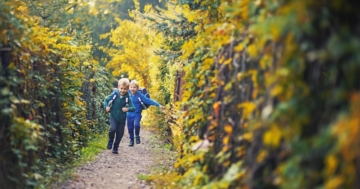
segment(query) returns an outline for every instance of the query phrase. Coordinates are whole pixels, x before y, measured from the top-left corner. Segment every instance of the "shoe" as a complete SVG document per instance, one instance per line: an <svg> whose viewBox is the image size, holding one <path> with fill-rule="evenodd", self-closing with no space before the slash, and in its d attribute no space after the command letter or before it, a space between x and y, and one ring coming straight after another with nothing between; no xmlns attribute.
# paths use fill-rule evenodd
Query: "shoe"
<svg viewBox="0 0 360 189"><path fill-rule="evenodd" d="M114 154L118 154L118 149L117 148L113 148L112 154L113 153Z"/></svg>
<svg viewBox="0 0 360 189"><path fill-rule="evenodd" d="M135 139L136 137L136 144L140 144L140 136L136 136Z"/></svg>
<svg viewBox="0 0 360 189"><path fill-rule="evenodd" d="M129 145L130 146L134 146L134 140L130 140Z"/></svg>
<svg viewBox="0 0 360 189"><path fill-rule="evenodd" d="M108 150L112 149L113 145L113 142L109 140L107 145L107 149L110 149Z"/></svg>

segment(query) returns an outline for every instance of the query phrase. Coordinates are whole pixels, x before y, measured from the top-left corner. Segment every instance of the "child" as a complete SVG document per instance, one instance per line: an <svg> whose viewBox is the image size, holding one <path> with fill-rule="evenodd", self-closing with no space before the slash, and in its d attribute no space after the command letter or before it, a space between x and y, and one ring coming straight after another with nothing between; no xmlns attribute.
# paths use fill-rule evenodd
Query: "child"
<svg viewBox="0 0 360 189"><path fill-rule="evenodd" d="M139 137L140 131L140 121L142 117L142 112L143 108L139 99L139 97L141 101L146 104L153 105L160 107L161 109L165 108L162 106L157 102L144 96L139 90L138 92L139 86L139 85L137 81L136 80L132 80L130 84L130 91L129 89L130 96L134 105L136 109L134 112L129 112L127 115L127 120L128 132L130 136L130 141L129 146L134 146L134 129L135 127L135 132L136 144L140 144L140 135Z"/></svg>
<svg viewBox="0 0 360 189"><path fill-rule="evenodd" d="M109 140L107 146L109 150L113 147L112 153L117 154L119 145L124 133L124 129L126 120L126 116L127 112L132 112L136 110L131 99L128 92L129 86L129 80L126 78L121 78L118 82L118 90L113 93L105 98L104 103L105 110L110 113L110 119ZM116 135L116 139L114 145L113 144L115 133ZM112 104L109 106L109 102Z"/></svg>

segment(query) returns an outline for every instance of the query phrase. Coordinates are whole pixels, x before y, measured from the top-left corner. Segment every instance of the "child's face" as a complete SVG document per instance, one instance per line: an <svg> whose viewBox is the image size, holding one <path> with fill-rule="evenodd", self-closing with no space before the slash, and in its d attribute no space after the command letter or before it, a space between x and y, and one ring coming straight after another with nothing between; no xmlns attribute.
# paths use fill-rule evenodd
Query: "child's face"
<svg viewBox="0 0 360 189"><path fill-rule="evenodd" d="M133 95L135 94L138 89L136 85L130 85L130 90Z"/></svg>
<svg viewBox="0 0 360 189"><path fill-rule="evenodd" d="M123 96L127 93L128 89L129 88L125 85L120 85L119 83L118 88L121 96Z"/></svg>

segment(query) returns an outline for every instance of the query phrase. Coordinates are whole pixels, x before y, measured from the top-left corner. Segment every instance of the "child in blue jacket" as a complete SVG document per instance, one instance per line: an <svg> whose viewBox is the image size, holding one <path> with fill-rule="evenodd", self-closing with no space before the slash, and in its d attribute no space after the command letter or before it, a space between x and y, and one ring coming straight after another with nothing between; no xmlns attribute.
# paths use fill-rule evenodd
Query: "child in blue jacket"
<svg viewBox="0 0 360 189"><path fill-rule="evenodd" d="M104 99L104 107L107 112L110 112L110 118L109 141L108 139L107 149L113 149L112 153L117 154L119 145L124 133L127 112L131 112L135 111L135 108L130 97L128 92L129 86L129 80L126 78L121 78L118 83L118 90L114 90L116 91ZM115 143L113 143L115 135L116 135Z"/></svg>
<svg viewBox="0 0 360 189"><path fill-rule="evenodd" d="M142 113L143 107L141 103L157 106L161 108L161 110L165 108L162 106L157 102L144 96L139 90L139 85L137 81L136 80L132 80L130 84L130 89L129 91L130 97L134 105L136 110L133 112L128 112L127 117L127 122L128 132L130 137L130 141L129 146L134 146L134 131L135 129L135 134L136 144L140 144L140 135L139 137L140 131L140 122L142 117ZM139 100L140 98L141 102Z"/></svg>

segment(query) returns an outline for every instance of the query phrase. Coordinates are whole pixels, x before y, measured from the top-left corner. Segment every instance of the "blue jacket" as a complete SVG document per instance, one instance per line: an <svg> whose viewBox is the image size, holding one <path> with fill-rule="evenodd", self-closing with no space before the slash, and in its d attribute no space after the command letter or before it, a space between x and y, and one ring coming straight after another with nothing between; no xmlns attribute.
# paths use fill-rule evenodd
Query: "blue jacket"
<svg viewBox="0 0 360 189"><path fill-rule="evenodd" d="M160 106L161 105L157 102L153 100L146 97L139 91L136 92L135 95L131 95L133 94L129 91L129 95L133 103L136 110L133 112L128 112L127 117L132 117L136 115L141 115L143 109L141 104L138 98L139 98L139 96L143 103L156 106Z"/></svg>
<svg viewBox="0 0 360 189"><path fill-rule="evenodd" d="M125 122L127 113L131 112L135 111L135 109L132 100L131 102L131 98L127 92L122 98L121 98L118 90L115 91L117 96L113 102L113 104L110 111L110 118L114 118L117 122ZM104 109L106 108L109 102L113 97L114 96L113 94L115 93L112 93L104 99L103 106L104 104ZM128 112L123 112L122 109L126 104L126 96L128 99L128 103L129 107L128 108Z"/></svg>

